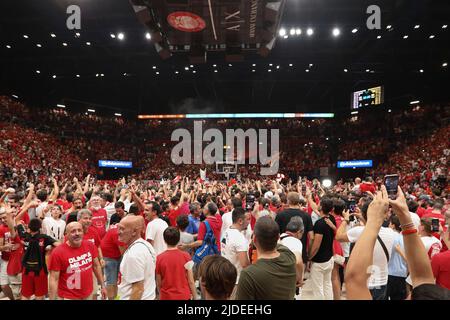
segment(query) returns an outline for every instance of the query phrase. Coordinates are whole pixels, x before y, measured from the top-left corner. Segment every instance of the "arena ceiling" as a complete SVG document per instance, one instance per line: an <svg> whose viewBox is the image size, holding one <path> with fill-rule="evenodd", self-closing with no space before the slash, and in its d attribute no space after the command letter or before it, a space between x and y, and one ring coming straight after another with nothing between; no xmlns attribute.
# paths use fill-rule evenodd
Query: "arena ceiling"
<svg viewBox="0 0 450 320"><path fill-rule="evenodd" d="M228 64L221 55L209 54L207 63L192 65L183 53L163 61L157 53L153 43L146 36L147 30L138 20L128 0L2 0L0 4L0 63L1 73L0 94L15 95L34 106L54 106L59 103L85 108L91 106L106 110L120 110L127 113L251 112L305 112L350 111L350 92L376 85L384 85L386 89L386 104L393 107L405 105L412 100L435 102L450 101L450 68L446 66L450 59L450 2L446 0L381 0L376 2L361 0L287 0L281 23L289 38L278 36L275 47L267 58L254 54L248 54L243 62ZM382 11L382 30L368 30L366 8L372 4L378 4ZM81 9L81 30L67 30L67 6L77 4ZM290 35L291 29L302 29L302 35ZM334 28L340 28L340 35L336 37L331 34ZM306 35L307 28L312 28L315 33L310 36ZM124 38L119 40L120 32Z"/></svg>

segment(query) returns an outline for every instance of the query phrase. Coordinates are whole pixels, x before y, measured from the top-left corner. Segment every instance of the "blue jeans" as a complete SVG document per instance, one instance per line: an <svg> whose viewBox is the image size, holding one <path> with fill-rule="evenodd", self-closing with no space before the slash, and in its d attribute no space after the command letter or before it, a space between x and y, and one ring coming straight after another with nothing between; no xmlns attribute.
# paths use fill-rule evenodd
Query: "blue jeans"
<svg viewBox="0 0 450 320"><path fill-rule="evenodd" d="M108 286L117 285L118 276L120 264L121 259L113 259L104 257L105 263L105 270L106 282Z"/></svg>
<svg viewBox="0 0 450 320"><path fill-rule="evenodd" d="M372 289L370 289L370 292L372 296L373 300L387 300L387 285L385 285Z"/></svg>

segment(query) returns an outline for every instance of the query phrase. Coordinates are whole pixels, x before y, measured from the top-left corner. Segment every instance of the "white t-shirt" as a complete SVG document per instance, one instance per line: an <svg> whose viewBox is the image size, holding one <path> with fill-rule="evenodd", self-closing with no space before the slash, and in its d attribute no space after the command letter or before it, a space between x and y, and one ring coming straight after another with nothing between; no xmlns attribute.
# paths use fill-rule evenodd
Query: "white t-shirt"
<svg viewBox="0 0 450 320"><path fill-rule="evenodd" d="M222 219L221 236L221 241L224 237L225 231L233 224L232 221L232 215L233 209L232 211L225 213L222 215Z"/></svg>
<svg viewBox="0 0 450 320"><path fill-rule="evenodd" d="M153 242L153 247L157 255L158 255L163 252L167 249L167 245L164 240L163 235L164 231L168 228L168 224L163 220L159 218L157 218L148 223L146 231L146 239L148 240L152 240Z"/></svg>
<svg viewBox="0 0 450 320"><path fill-rule="evenodd" d="M377 287L386 285L388 280L388 261L385 253L379 241L377 239L375 246L373 256L373 263L372 274L369 279L368 284L369 289ZM396 236L396 232L389 228L380 227L379 236L383 241L388 251L390 257L391 257L393 248L394 241ZM363 226L357 226L347 231L347 236L350 242L354 243L358 240L363 232L364 228Z"/></svg>
<svg viewBox="0 0 450 320"><path fill-rule="evenodd" d="M57 220L50 216L43 219L42 226L43 233L53 238L58 241L62 242L64 239L64 233L66 225L65 221L61 219Z"/></svg>
<svg viewBox="0 0 450 320"><path fill-rule="evenodd" d="M146 241L140 238L139 238L129 246L123 255L120 266L120 270L118 290L118 294L121 300L129 300L132 290L132 284L144 280L144 290L141 300L154 300L156 296L155 294L156 284L155 278L156 260L156 253L152 246Z"/></svg>
<svg viewBox="0 0 450 320"><path fill-rule="evenodd" d="M421 237L421 239L424 245L429 258L432 259L434 255L439 254L442 248L442 243L436 237L432 236L423 236L425 237Z"/></svg>
<svg viewBox="0 0 450 320"><path fill-rule="evenodd" d="M303 250L302 242L298 239L292 236L290 236L285 233L282 233L280 237L280 243L285 246L291 251L294 253L298 253L301 257L302 255L302 248Z"/></svg>
<svg viewBox="0 0 450 320"><path fill-rule="evenodd" d="M247 240L242 232L236 229L229 228L225 231L223 239L221 243L221 255L231 262L235 266L237 270L237 276L236 283L238 283L239 278L242 267L240 263L239 259L237 255L240 252L247 252L249 248L249 244Z"/></svg>
<svg viewBox="0 0 450 320"><path fill-rule="evenodd" d="M116 213L115 205L112 201L112 203L110 203L104 207L105 210L107 214L107 219L108 223L109 223L111 216Z"/></svg>

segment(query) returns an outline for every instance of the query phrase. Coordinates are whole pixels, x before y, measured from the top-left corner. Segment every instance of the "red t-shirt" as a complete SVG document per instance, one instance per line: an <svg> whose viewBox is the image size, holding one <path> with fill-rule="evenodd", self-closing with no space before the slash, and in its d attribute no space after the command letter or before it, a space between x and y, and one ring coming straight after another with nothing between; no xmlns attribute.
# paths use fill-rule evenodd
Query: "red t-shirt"
<svg viewBox="0 0 450 320"><path fill-rule="evenodd" d="M416 213L417 213L417 215L421 218L425 215L427 214L431 214L433 210L432 208L428 208L426 209L422 207L419 206Z"/></svg>
<svg viewBox="0 0 450 320"><path fill-rule="evenodd" d="M432 259L431 263L434 276L436 279L436 284L442 287L446 288L450 290L450 251L446 251L435 255Z"/></svg>
<svg viewBox="0 0 450 320"><path fill-rule="evenodd" d="M376 188L374 184L370 183L362 183L359 185L361 193L369 191L370 192L373 194L375 194L376 190Z"/></svg>
<svg viewBox="0 0 450 320"><path fill-rule="evenodd" d="M4 238L4 244L13 243L11 244L21 243L20 239L17 235L14 239L11 238L11 234L9 229L8 226L4 225L5 224L0 223L0 238ZM11 251L1 251L1 256L4 261L9 261L10 257L13 252Z"/></svg>
<svg viewBox="0 0 450 320"><path fill-rule="evenodd" d="M53 250L50 260L49 269L51 271L59 271L60 273L58 285L58 296L67 299L85 299L93 292L93 261L98 255L97 248L91 242L83 240L81 246L77 248L70 247L66 242L62 244Z"/></svg>
<svg viewBox="0 0 450 320"><path fill-rule="evenodd" d="M168 216L170 221L170 225L173 227L177 227L176 220L179 215L181 215L181 212L180 208L176 208L178 209L171 209L169 212Z"/></svg>
<svg viewBox="0 0 450 320"><path fill-rule="evenodd" d="M72 206L72 204L67 201L60 199L59 198L56 202L56 204L60 205L62 208L64 212L71 208Z"/></svg>
<svg viewBox="0 0 450 320"><path fill-rule="evenodd" d="M161 276L161 281L160 300L189 300L191 295L185 266L191 259L190 255L186 252L177 249L175 250L167 250L157 256L156 267L156 274Z"/></svg>
<svg viewBox="0 0 450 320"><path fill-rule="evenodd" d="M98 233L101 239L105 235L106 231L107 218L107 214L105 209L101 208L97 210L90 208L90 210L92 213L92 226L97 229Z"/></svg>
<svg viewBox="0 0 450 320"><path fill-rule="evenodd" d="M122 247L126 247L126 244L119 241L118 229L117 225L112 225L105 235L101 241L101 245L100 246L104 257L114 259L119 259L121 255L119 248L119 246Z"/></svg>
<svg viewBox="0 0 450 320"><path fill-rule="evenodd" d="M218 250L220 251L221 247L220 240L220 236L222 224L222 220L220 214L216 214L215 216L209 216L205 219L209 222L210 227L212 230L216 239ZM197 240L203 240L205 236L206 232L206 227L204 223L200 223Z"/></svg>

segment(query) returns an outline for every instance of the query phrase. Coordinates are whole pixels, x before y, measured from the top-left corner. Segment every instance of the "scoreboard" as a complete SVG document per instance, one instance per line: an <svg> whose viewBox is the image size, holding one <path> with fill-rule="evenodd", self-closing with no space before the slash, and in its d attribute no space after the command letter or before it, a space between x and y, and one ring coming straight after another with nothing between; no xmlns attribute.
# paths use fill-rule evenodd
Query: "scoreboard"
<svg viewBox="0 0 450 320"><path fill-rule="evenodd" d="M274 47L286 0L129 0L140 22L147 27L155 44L155 48L162 58L166 59L176 53L188 53L192 63L205 63L210 52L222 52L225 56L225 60L229 62L242 61L245 57L245 53L256 52L263 56L267 56Z"/></svg>

